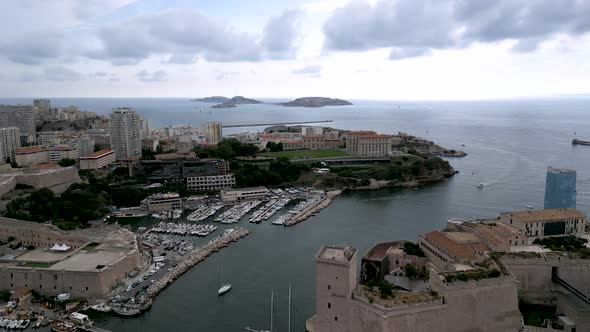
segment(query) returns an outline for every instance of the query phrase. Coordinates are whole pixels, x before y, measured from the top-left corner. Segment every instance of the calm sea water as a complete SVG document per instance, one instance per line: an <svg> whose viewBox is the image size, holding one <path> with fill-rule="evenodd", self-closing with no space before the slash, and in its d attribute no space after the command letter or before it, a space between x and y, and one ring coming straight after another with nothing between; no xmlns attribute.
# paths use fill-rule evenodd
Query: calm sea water
<svg viewBox="0 0 590 332"><path fill-rule="evenodd" d="M387 190L347 193L338 198L330 207L303 223L291 228L278 227L265 223L254 225L244 222L239 225L253 230L251 235L208 259L185 274L158 297L152 309L139 318L123 319L107 316L96 316L101 326L117 331L158 331L174 329L178 331L240 331L247 325L257 328L269 328L269 302L271 290L275 293L275 331L287 331L287 303L288 285L292 284L292 331L304 331L304 321L315 312L315 278L314 255L322 244L352 245L364 253L376 242L398 239L414 239L422 232L443 227L449 217L495 217L502 211L524 209L526 204L542 209L545 174L547 166L574 168L578 171L578 209L590 213L590 147L570 145L573 137L590 139L590 98L564 98L560 99L467 102L385 102L355 101L355 106L314 109L286 108L268 105L241 106L233 109L209 109L207 104L191 103L182 99L53 99L56 106L77 105L85 109L107 114L115 106L131 106L150 118L155 126L218 120L226 124L238 124L295 121L334 120L329 126L346 129L365 129L388 133L406 132L431 139L445 147L465 150L470 155L461 159L450 159L451 164L461 172L449 181L415 190ZM225 279L233 284L233 290L224 297L217 297L219 263L223 265ZM484 190L476 190L477 183L485 183ZM239 128L226 133L260 128ZM31 102L23 99L0 102Z"/></svg>

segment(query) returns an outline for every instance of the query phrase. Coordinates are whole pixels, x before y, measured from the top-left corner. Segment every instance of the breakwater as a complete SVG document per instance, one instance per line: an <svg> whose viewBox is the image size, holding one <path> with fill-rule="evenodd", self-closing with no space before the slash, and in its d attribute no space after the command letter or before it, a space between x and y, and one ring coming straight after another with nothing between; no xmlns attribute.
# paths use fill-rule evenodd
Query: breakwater
<svg viewBox="0 0 590 332"><path fill-rule="evenodd" d="M300 212L284 222L284 226L291 226L299 223L305 220L314 214L320 211L330 205L334 199L336 197L342 193L341 189L327 192L324 198L315 204Z"/></svg>
<svg viewBox="0 0 590 332"><path fill-rule="evenodd" d="M146 289L146 305L144 306L144 310L150 307L156 295L168 286L191 268L204 260L212 254L228 246L231 242L235 242L251 233L246 228L236 228L231 233L225 234L212 240L202 247L194 249L184 257L185 259L180 262L161 278Z"/></svg>

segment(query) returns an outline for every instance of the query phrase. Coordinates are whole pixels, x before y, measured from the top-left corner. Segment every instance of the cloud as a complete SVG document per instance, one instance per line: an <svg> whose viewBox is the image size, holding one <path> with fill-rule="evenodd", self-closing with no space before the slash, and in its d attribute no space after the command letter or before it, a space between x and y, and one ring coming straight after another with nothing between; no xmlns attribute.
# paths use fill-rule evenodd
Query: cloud
<svg viewBox="0 0 590 332"><path fill-rule="evenodd" d="M216 80L228 80L233 78L239 75L241 73L237 72L232 72L226 71L228 72L219 72L216 77Z"/></svg>
<svg viewBox="0 0 590 332"><path fill-rule="evenodd" d="M301 20L303 15L300 10L285 10L280 16L271 18L264 27L262 39L262 45L265 49L269 58L274 59L286 59L295 57L298 47L298 40L301 29Z"/></svg>
<svg viewBox="0 0 590 332"><path fill-rule="evenodd" d="M294 74L315 75L320 76L323 68L321 65L309 65L304 67L293 70L292 73Z"/></svg>
<svg viewBox="0 0 590 332"><path fill-rule="evenodd" d="M325 48L333 50L360 51L383 48L391 48L390 58L394 60L426 55L435 50L464 47L476 42L490 43L511 40L516 42L512 50L516 52L530 52L536 50L539 44L561 34L577 36L590 32L590 1L570 0L557 1L549 0L509 0L487 1L453 0L379 0L373 5L363 2L355 1L335 10L324 24Z"/></svg>
<svg viewBox="0 0 590 332"><path fill-rule="evenodd" d="M140 81L147 82L158 82L165 81L168 75L165 71L161 70L155 71L150 73L149 71L143 70L136 74L136 76Z"/></svg>
<svg viewBox="0 0 590 332"><path fill-rule="evenodd" d="M257 61L261 59L262 49L257 42L256 36L245 33L240 33L229 27L224 26L208 18L197 11L188 10L170 10L165 12L139 16L118 24L106 26L100 29L99 36L101 47L88 53L89 57L110 61L116 65L135 64L153 55L169 55L169 62L176 63L186 63L198 56L210 61L226 62L233 61Z"/></svg>
<svg viewBox="0 0 590 332"><path fill-rule="evenodd" d="M398 60L415 57L426 56L431 54L431 48L415 47L409 47L407 48L392 48L389 57L390 60Z"/></svg>
<svg viewBox="0 0 590 332"><path fill-rule="evenodd" d="M28 71L24 71L26 72L21 72L15 77L16 81L25 82L30 82L34 81L39 80L39 75L35 73Z"/></svg>
<svg viewBox="0 0 590 332"><path fill-rule="evenodd" d="M414 0L401 0L397 1L381 0L373 6L363 2L352 2L344 7L337 9L323 26L327 48L337 50L363 50L388 47L413 48L448 47L455 44L453 33L454 23L452 19L452 2L443 0L425 0L418 3Z"/></svg>
<svg viewBox="0 0 590 332"><path fill-rule="evenodd" d="M37 31L29 33L12 35L12 36L0 39L0 54L15 63L33 65L39 64L48 59L54 59L60 56L62 35L58 32L54 31Z"/></svg>
<svg viewBox="0 0 590 332"><path fill-rule="evenodd" d="M105 72L98 71L97 73L96 71L94 75L97 77L103 77L107 76L107 73Z"/></svg>
<svg viewBox="0 0 590 332"><path fill-rule="evenodd" d="M45 69L44 74L45 79L52 81L62 82L71 81L78 81L82 78L82 74L66 67L60 66L53 66Z"/></svg>

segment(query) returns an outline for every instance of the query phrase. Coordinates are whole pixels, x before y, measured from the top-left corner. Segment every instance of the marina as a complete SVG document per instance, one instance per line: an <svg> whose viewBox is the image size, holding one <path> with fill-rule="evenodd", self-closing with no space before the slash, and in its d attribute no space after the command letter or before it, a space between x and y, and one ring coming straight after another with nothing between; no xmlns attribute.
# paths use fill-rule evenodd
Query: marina
<svg viewBox="0 0 590 332"><path fill-rule="evenodd" d="M212 216L224 206L225 205L221 204L217 203L218 204L208 205L203 205L199 207L188 216L187 219L188 221L197 222L202 221Z"/></svg>
<svg viewBox="0 0 590 332"><path fill-rule="evenodd" d="M250 223L259 223L263 221L269 219L285 206L285 205L289 203L290 199L283 198L281 199L273 199L271 200L253 214L250 219Z"/></svg>
<svg viewBox="0 0 590 332"><path fill-rule="evenodd" d="M152 233L171 234L185 236L187 235L204 237L208 235L218 229L218 227L213 225L199 225L184 223L176 223L168 222L170 223L161 222L147 232Z"/></svg>
<svg viewBox="0 0 590 332"><path fill-rule="evenodd" d="M258 206L261 202L256 200L254 201L244 202L233 206L229 209L225 211L213 220L220 222L224 224L230 224L239 222L240 219L253 209Z"/></svg>

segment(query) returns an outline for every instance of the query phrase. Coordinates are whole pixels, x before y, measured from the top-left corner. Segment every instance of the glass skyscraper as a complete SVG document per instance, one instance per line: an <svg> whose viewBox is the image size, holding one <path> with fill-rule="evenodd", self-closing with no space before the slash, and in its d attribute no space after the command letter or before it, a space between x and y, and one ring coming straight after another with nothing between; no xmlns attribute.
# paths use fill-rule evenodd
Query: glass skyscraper
<svg viewBox="0 0 590 332"><path fill-rule="evenodd" d="M547 172L544 205L544 209L569 208L576 208L576 171L568 169L561 169L549 167Z"/></svg>

